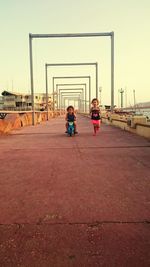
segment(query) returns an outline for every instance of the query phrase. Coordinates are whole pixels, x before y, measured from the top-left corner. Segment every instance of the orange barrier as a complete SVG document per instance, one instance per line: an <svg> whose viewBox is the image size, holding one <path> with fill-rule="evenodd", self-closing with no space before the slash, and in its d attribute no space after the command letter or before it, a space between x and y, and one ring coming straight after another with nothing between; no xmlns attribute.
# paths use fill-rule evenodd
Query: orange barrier
<svg viewBox="0 0 150 267"><path fill-rule="evenodd" d="M32 113L26 113L22 114L7 114L5 118L4 119L0 119L0 134L7 134L11 132L13 130L15 130L25 126L29 126L32 125ZM38 124L44 121L47 121L47 112L35 112L35 124ZM65 113L62 111L58 111L52 112L51 110L48 115L48 119L54 118L58 116L62 115Z"/></svg>

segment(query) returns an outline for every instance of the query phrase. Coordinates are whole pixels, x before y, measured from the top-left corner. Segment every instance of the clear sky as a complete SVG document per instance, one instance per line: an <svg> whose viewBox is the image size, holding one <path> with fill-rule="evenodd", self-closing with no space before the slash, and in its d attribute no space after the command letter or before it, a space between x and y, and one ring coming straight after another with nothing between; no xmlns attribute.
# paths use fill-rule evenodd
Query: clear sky
<svg viewBox="0 0 150 267"><path fill-rule="evenodd" d="M126 89L127 95L127 104L133 104L133 90L135 90L136 102L150 101L150 0L145 0L141 1L131 0L122 1L116 0L75 0L13 0L0 0L0 23L1 27L0 34L0 93L5 89L24 92L30 92L29 52L29 33L62 33L95 32L109 32L114 31L115 35L115 104L118 104L118 90L121 88ZM78 62L98 62L99 68L99 84L102 88L102 103L110 104L110 42L109 37L100 37L100 38L40 39L33 40L34 75L35 92L45 92L45 76L44 67L45 63ZM53 68L49 68L49 91L51 91L52 76L86 75L91 75L92 79L92 96L94 96L95 88L95 74L94 67L65 67ZM67 82L75 82L70 80Z"/></svg>

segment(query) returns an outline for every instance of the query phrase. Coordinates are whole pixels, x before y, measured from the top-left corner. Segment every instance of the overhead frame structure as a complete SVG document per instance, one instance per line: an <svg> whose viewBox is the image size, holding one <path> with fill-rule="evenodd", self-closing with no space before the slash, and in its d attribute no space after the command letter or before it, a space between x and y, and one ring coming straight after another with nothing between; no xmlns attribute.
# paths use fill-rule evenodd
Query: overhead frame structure
<svg viewBox="0 0 150 267"><path fill-rule="evenodd" d="M85 101L87 97L87 92L86 83L77 83L73 84L69 83L67 84L56 84L56 90L59 96L58 89L59 91L59 86L66 86L64 87L69 86L86 86L83 88L85 95ZM76 90L80 88L78 88L69 88L69 90ZM85 103L85 113L86 111L86 101ZM60 97L59 99L59 104L60 102ZM68 89L66 88L65 88L66 90ZM58 98L57 101L58 103ZM59 107L60 109L60 104ZM62 87L61 89L63 89Z"/></svg>
<svg viewBox="0 0 150 267"><path fill-rule="evenodd" d="M86 33L74 33L56 34L35 34L29 33L29 48L30 66L30 76L31 88L32 106L32 123L34 126L35 122L35 116L34 97L34 90L33 71L33 64L32 45L32 40L36 38L78 38L85 37L83 38L90 37L111 37L111 111L113 111L114 105L114 33L112 30L112 32Z"/></svg>
<svg viewBox="0 0 150 267"><path fill-rule="evenodd" d="M98 91L99 93L98 84L98 64L97 62L93 62L89 63L90 62L84 63L85 62L78 63L72 62L74 63L46 63L45 66L45 71L46 87L46 98L47 114L48 112L48 67L65 66L95 66L95 70L96 71L95 73L96 85L96 89L95 94L97 99L98 97ZM47 117L48 119L48 114Z"/></svg>
<svg viewBox="0 0 150 267"><path fill-rule="evenodd" d="M68 100L73 100L71 101L76 100L77 101L78 99L78 104L80 100L81 101L80 97L65 97L63 98L64 102L64 108L65 106L65 101ZM69 103L68 104L69 106ZM79 104L78 105L79 107Z"/></svg>
<svg viewBox="0 0 150 267"><path fill-rule="evenodd" d="M76 92L63 92L65 91L61 92L60 93L60 106L62 110L62 96L67 95L65 94L70 95L73 94L71 95L79 94L80 92L80 96L83 96L83 90L79 92L79 90ZM60 88L60 90L61 90L61 89ZM82 101L83 101L83 100L82 99Z"/></svg>
<svg viewBox="0 0 150 267"><path fill-rule="evenodd" d="M62 101L63 97L69 96L67 97L71 96L69 97L75 97L76 96L80 97L80 100L83 95L83 88L81 88L79 92L79 89L78 92L67 92L69 91L64 92L64 91L65 89L58 89L61 91L62 90L63 92L60 92L61 106L62 109Z"/></svg>
<svg viewBox="0 0 150 267"><path fill-rule="evenodd" d="M53 104L54 102L54 88L55 86L54 85L55 79L82 79L82 78L90 80L89 81L89 109L90 111L91 103L91 76L55 76L57 77L53 77ZM54 106L53 108L55 109Z"/></svg>

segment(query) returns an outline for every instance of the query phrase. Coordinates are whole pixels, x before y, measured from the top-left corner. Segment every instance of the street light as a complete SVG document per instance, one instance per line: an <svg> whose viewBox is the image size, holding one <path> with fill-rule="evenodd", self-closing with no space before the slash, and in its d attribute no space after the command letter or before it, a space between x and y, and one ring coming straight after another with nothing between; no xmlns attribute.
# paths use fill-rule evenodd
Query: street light
<svg viewBox="0 0 150 267"><path fill-rule="evenodd" d="M135 107L136 102L135 99L135 90L133 90L134 103L134 109Z"/></svg>
<svg viewBox="0 0 150 267"><path fill-rule="evenodd" d="M123 108L123 96L124 90L121 88L119 91L121 95L121 108Z"/></svg>
<svg viewBox="0 0 150 267"><path fill-rule="evenodd" d="M100 102L102 105L101 95L102 91L102 87L100 85L99 90L99 94L100 92L99 97Z"/></svg>

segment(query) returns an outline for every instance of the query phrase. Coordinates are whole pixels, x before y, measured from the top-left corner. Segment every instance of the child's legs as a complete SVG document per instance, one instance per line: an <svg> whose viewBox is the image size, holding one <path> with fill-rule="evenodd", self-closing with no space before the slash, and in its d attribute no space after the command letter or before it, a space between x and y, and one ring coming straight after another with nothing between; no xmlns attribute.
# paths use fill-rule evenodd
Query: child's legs
<svg viewBox="0 0 150 267"><path fill-rule="evenodd" d="M74 122L74 126L75 132L77 128L77 124L75 120Z"/></svg>
<svg viewBox="0 0 150 267"><path fill-rule="evenodd" d="M102 121L98 120L97 123L97 129L101 128L100 127L100 122Z"/></svg>
<svg viewBox="0 0 150 267"><path fill-rule="evenodd" d="M68 123L67 121L65 125L67 131L68 128Z"/></svg>
<svg viewBox="0 0 150 267"><path fill-rule="evenodd" d="M100 125L100 121L98 120L92 120L92 122L94 130L94 135L95 135L97 130L99 130Z"/></svg>

